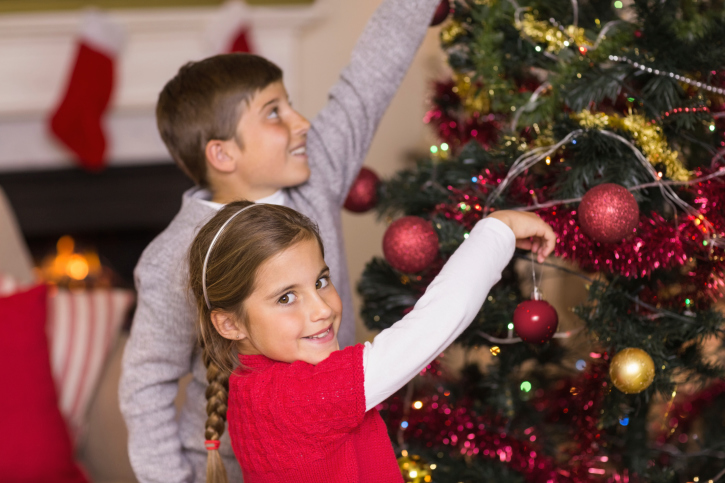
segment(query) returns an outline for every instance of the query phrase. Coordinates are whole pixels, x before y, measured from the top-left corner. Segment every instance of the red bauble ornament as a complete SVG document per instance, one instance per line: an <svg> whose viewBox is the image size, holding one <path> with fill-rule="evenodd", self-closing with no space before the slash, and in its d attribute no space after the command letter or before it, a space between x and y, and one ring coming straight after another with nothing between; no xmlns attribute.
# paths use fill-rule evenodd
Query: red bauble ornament
<svg viewBox="0 0 725 483"><path fill-rule="evenodd" d="M352 212L359 213L363 213L370 210L377 204L378 198L377 190L380 180L375 172L367 168L363 167L352 185L344 204L344 208Z"/></svg>
<svg viewBox="0 0 725 483"><path fill-rule="evenodd" d="M438 237L430 221L414 216L407 216L394 221L388 228L383 239L383 252L386 259L394 269L407 273L415 273L427 268L437 257L439 246Z"/></svg>
<svg viewBox="0 0 725 483"><path fill-rule="evenodd" d="M450 0L442 0L438 6L431 21L430 25L431 27L436 26L440 24L445 21L449 14L451 9L450 6Z"/></svg>
<svg viewBox="0 0 725 483"><path fill-rule="evenodd" d="M619 242L633 233L638 224L639 218L639 208L634 196L625 188L619 185L611 183L605 183L597 186L589 190L583 197L578 209L578 220L583 232L596 242L607 243Z"/></svg>
<svg viewBox="0 0 725 483"><path fill-rule="evenodd" d="M548 302L541 300L528 300L519 304L515 310L513 316L514 329L519 337L526 342L537 344L542 344L550 340L556 332L558 325L558 315L555 309Z"/></svg>

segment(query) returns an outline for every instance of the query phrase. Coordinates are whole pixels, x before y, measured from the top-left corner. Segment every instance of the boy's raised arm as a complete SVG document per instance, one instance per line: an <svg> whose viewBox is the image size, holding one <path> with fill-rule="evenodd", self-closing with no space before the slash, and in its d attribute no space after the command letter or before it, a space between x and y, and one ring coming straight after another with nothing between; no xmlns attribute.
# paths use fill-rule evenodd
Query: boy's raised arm
<svg viewBox="0 0 725 483"><path fill-rule="evenodd" d="M178 380L190 371L195 339L189 329L194 327L192 322L181 320L173 308L186 302L177 299L186 295L184 289L171 294L168 269L148 263L136 268L136 287L139 295L130 338L124 352L122 376L119 391L121 408L129 433L129 457L136 476L141 483L159 482L178 483L194 481L192 465L183 454L174 402L178 389Z"/></svg>
<svg viewBox="0 0 725 483"><path fill-rule="evenodd" d="M341 206L363 162L379 122L398 88L414 57L427 31L435 10L441 0L385 0L372 16L352 53L350 63L342 72L339 80L331 89L328 103L313 121L308 136L308 153L315 153L309 158L312 165L312 182L319 178L321 185L338 198Z"/></svg>

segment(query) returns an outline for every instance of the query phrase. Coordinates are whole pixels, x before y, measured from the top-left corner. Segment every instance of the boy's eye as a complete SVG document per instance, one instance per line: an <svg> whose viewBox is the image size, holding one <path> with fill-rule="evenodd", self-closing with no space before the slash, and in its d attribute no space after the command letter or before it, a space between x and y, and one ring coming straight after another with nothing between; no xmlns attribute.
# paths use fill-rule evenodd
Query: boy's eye
<svg viewBox="0 0 725 483"><path fill-rule="evenodd" d="M292 303L295 299L296 301L296 297L293 293L288 293L284 295L277 302L284 305Z"/></svg>
<svg viewBox="0 0 725 483"><path fill-rule="evenodd" d="M275 118L279 117L279 114L277 106L270 111L268 118Z"/></svg>
<svg viewBox="0 0 725 483"><path fill-rule="evenodd" d="M316 283L316 287L318 290L327 287L329 284L329 278L328 276L324 276L319 279Z"/></svg>

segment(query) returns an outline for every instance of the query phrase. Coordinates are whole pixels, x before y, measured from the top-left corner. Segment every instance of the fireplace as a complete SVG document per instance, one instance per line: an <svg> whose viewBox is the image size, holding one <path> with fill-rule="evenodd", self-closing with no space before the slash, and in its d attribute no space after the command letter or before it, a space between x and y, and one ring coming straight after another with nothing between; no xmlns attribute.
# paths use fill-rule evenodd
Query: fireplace
<svg viewBox="0 0 725 483"><path fill-rule="evenodd" d="M94 250L103 265L113 270L116 275L114 285L133 287L133 270L143 250L153 238L167 226L179 209L182 193L193 185L175 165L167 162L134 166L111 167L100 173L88 173L79 169L69 169L0 173L0 185L6 193L16 215L21 229L35 261L40 264L50 253L54 253L59 239L64 236L72 236L79 251Z"/></svg>

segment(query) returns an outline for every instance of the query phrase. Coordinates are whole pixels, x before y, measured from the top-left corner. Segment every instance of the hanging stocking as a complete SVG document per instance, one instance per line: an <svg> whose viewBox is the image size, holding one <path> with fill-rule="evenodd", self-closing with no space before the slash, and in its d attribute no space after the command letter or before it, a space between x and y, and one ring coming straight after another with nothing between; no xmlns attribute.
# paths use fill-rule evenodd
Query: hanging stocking
<svg viewBox="0 0 725 483"><path fill-rule="evenodd" d="M75 62L70 74L65 93L57 109L50 119L51 133L72 151L83 168L94 171L104 168L107 143L102 123L113 91L115 65L124 37L123 29L111 21L106 14L96 11L90 11L84 16Z"/></svg>
<svg viewBox="0 0 725 483"><path fill-rule="evenodd" d="M205 36L212 52L217 54L222 53L243 52L256 53L250 21L251 16L249 8L242 1L230 1L221 6L216 14L209 23L206 30Z"/></svg>

